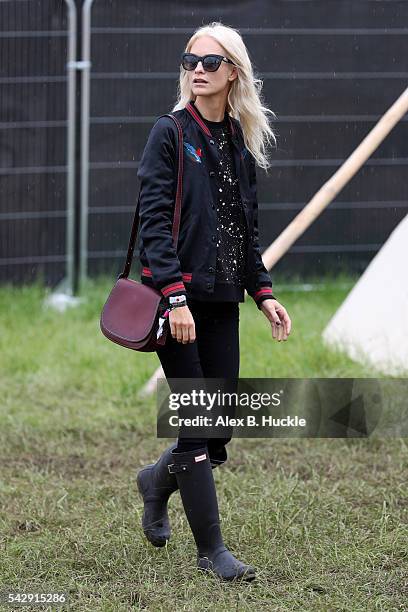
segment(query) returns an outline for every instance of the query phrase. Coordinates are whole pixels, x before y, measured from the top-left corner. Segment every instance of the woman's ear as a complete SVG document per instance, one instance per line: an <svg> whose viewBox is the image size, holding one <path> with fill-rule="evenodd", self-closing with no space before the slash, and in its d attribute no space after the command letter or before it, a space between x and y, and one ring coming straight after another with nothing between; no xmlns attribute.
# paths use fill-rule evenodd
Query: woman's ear
<svg viewBox="0 0 408 612"><path fill-rule="evenodd" d="M235 80L238 76L238 72L236 67L234 66L229 76L229 80L231 81Z"/></svg>

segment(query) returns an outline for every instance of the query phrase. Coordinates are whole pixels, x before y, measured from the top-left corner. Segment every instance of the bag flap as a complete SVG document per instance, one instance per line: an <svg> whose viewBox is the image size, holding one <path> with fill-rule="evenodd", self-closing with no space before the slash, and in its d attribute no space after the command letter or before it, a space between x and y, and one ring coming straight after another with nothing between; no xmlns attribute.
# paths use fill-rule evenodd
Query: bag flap
<svg viewBox="0 0 408 612"><path fill-rule="evenodd" d="M142 342L150 333L157 314L158 308L163 297L161 293L155 289L134 280L127 278L119 278L111 292L104 306L101 316L101 325L111 334L128 341L133 342Z"/></svg>

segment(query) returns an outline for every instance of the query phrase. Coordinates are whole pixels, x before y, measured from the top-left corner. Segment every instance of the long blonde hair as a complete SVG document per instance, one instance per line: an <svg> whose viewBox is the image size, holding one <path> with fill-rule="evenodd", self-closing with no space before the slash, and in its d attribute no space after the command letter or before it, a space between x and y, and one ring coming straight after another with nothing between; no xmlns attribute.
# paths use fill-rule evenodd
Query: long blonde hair
<svg viewBox="0 0 408 612"><path fill-rule="evenodd" d="M201 36L210 36L224 48L226 56L230 58L236 65L238 73L237 78L233 80L228 94L226 110L233 117L239 121L242 128L246 148L250 151L258 165L266 171L271 165L266 154L266 148L273 140L275 147L277 143L275 135L268 122L267 112L276 118L275 113L264 105L261 93L263 81L255 75L247 49L238 30L224 25L220 22L214 21L197 29L187 43L185 52L189 52L194 42ZM180 110L185 107L188 102L196 98L189 84L188 73L181 66L177 94L178 100L172 111Z"/></svg>

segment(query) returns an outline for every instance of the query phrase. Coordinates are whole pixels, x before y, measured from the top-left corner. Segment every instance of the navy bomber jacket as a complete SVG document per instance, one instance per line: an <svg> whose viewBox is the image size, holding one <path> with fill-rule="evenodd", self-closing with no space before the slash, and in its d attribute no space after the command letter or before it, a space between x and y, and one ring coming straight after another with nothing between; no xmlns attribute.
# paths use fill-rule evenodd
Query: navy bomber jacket
<svg viewBox="0 0 408 612"><path fill-rule="evenodd" d="M191 101L184 108L172 113L181 124L184 142L183 171L181 213L177 249L174 248L172 230L176 191L178 148L178 129L171 117L162 116L158 118L152 128L144 149L137 173L140 183L139 255L141 266L141 282L156 288L167 298L171 295L184 294L188 297L203 299L214 290L216 265L217 219L216 207L218 187L217 169L219 153L208 127L203 121ZM260 309L263 299L273 298L271 278L263 263L259 249L258 212L255 160L245 145L242 129L238 120L225 113L229 120L233 147L233 154L249 236L245 275L245 288Z"/></svg>

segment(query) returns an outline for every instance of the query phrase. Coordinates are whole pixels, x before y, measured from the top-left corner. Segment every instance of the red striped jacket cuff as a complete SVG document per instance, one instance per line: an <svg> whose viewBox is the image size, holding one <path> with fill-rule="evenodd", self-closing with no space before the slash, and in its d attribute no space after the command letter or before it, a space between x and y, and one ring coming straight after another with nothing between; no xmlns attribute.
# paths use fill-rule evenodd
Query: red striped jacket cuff
<svg viewBox="0 0 408 612"><path fill-rule="evenodd" d="M262 298L268 296L268 297L272 297L273 296L272 291L272 287L268 286L264 286L259 289L254 293L253 298L256 303L262 296Z"/></svg>
<svg viewBox="0 0 408 612"><path fill-rule="evenodd" d="M164 296L167 297L176 293L184 292L186 291L184 283L182 281L178 281L167 285L161 288L161 291Z"/></svg>
<svg viewBox="0 0 408 612"><path fill-rule="evenodd" d="M272 292L272 288L269 286L263 286L265 287L260 287L252 296L256 304L258 309L261 310L262 302L267 299L276 299Z"/></svg>

